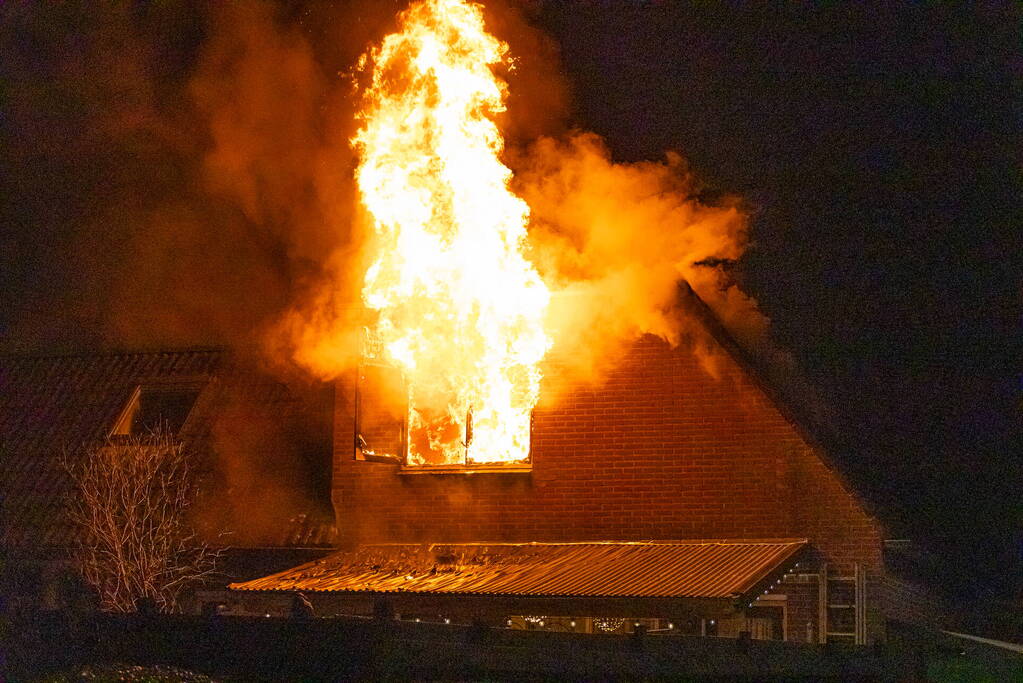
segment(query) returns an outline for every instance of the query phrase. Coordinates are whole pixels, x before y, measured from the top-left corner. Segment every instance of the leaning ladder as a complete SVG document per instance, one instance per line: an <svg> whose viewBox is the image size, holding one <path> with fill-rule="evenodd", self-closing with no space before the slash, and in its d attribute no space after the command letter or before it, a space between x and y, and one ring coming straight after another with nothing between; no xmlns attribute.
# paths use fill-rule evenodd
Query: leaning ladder
<svg viewBox="0 0 1023 683"><path fill-rule="evenodd" d="M866 573L858 563L854 565L853 575L831 575L828 570L828 565L821 565L819 576L818 607L819 643L842 642L865 645L867 641L866 634Z"/></svg>

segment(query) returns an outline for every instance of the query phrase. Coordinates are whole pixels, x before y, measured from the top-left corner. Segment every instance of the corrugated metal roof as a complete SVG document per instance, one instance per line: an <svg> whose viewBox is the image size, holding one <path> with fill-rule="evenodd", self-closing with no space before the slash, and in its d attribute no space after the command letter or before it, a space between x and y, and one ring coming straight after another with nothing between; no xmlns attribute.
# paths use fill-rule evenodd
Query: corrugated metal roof
<svg viewBox="0 0 1023 683"><path fill-rule="evenodd" d="M185 382L202 390L185 427L187 438L201 438L210 428L214 415L229 410L268 414L282 422L296 401L285 386L257 371L236 365L223 350L187 350L134 353L106 353L37 357L0 356L0 492L3 502L3 523L0 527L0 538L5 548L42 548L67 547L74 541L74 532L62 511L70 481L60 461L66 450L72 454L82 446L104 440L137 386ZM284 545L330 544L335 534L332 514L325 516L311 506L309 513L282 520L276 537L263 539L263 544Z"/></svg>
<svg viewBox="0 0 1023 683"><path fill-rule="evenodd" d="M461 594L562 597L737 598L756 588L764 579L794 563L799 552L808 544L804 538L761 541L674 541L575 543L387 545L367 545L350 552L340 552L278 574L230 586L233 590L280 591Z"/></svg>

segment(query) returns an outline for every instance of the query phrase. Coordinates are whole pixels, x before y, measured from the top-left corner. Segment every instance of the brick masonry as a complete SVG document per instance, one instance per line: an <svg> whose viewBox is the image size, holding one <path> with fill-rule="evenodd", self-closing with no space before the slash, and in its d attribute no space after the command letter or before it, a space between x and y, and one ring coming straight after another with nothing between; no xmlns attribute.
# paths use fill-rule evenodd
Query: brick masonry
<svg viewBox="0 0 1023 683"><path fill-rule="evenodd" d="M675 348L649 335L636 341L602 383L595 385L571 379L556 359L546 364L543 394L559 396L557 402L541 403L534 412L531 473L399 475L397 465L354 460L354 373L340 379L336 389L333 500L344 543L375 542L560 541L609 540L807 538L831 571L851 574L855 563L876 577L881 573L881 528L796 426L789 421L738 361L721 349L713 377L686 345ZM816 620L816 595L795 599L802 605L789 621Z"/></svg>

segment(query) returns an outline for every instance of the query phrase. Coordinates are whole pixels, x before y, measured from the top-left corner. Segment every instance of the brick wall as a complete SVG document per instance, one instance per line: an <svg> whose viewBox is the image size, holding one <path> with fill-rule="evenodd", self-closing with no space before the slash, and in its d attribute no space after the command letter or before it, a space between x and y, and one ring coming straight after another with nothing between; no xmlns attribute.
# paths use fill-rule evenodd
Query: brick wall
<svg viewBox="0 0 1023 683"><path fill-rule="evenodd" d="M686 347L673 349L658 339L646 337L637 342L599 387L569 380L556 360L547 364L543 392L562 396L555 404L538 406L534 415L532 473L399 475L395 464L354 461L354 375L342 378L337 388L333 495L341 533L346 542L643 540L647 539L809 537L835 571L849 571L855 561L870 569L880 568L880 537L877 525L737 362L722 352L715 377L710 376Z"/></svg>
<svg viewBox="0 0 1023 683"><path fill-rule="evenodd" d="M775 592L786 596L788 639L796 642L815 643L819 642L819 626L818 621L820 580L817 574L794 574L787 577Z"/></svg>

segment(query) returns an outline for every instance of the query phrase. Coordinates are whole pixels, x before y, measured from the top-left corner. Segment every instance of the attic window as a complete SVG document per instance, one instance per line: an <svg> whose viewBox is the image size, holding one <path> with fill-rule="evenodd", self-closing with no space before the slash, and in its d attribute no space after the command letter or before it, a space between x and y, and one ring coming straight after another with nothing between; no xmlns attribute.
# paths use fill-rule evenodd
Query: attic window
<svg viewBox="0 0 1023 683"><path fill-rule="evenodd" d="M157 431L163 431L169 434L177 434L183 427L195 403L199 393L199 388L194 386L140 386L135 389L112 430L111 436L134 436L150 434Z"/></svg>

